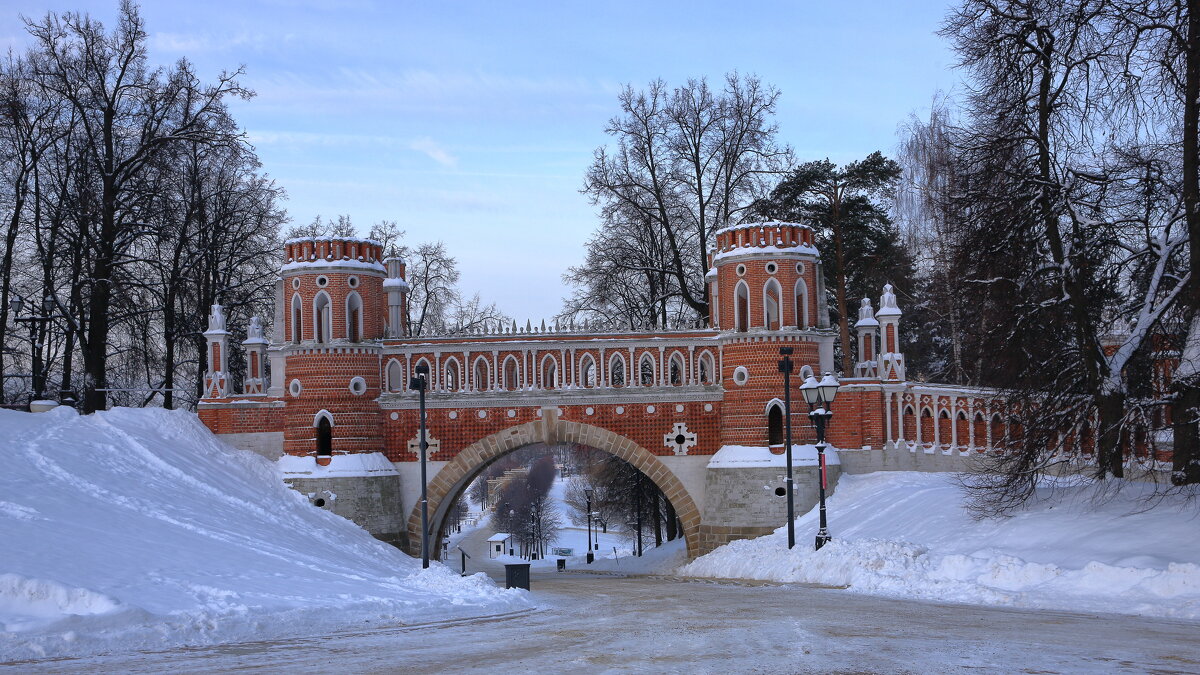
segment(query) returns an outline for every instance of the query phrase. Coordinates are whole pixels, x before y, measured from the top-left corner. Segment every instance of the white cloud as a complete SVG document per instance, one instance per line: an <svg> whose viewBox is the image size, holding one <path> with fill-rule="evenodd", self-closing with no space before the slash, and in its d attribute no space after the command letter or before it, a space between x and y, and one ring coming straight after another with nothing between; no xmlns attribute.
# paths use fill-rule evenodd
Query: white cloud
<svg viewBox="0 0 1200 675"><path fill-rule="evenodd" d="M423 137L412 141L409 145L410 149L424 154L439 164L445 167L452 168L457 165L457 158L452 155L438 144L432 139L427 137Z"/></svg>

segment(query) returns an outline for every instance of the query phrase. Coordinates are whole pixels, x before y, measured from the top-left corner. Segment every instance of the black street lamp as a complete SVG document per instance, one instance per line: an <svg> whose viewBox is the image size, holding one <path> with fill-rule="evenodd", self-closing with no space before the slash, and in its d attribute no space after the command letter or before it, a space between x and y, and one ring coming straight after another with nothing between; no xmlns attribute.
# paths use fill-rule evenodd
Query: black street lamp
<svg viewBox="0 0 1200 675"><path fill-rule="evenodd" d="M809 415L816 429L820 477L819 530L814 541L817 551L831 539L828 531L826 515L826 498L827 480L825 430L832 413L831 408L840 383L827 371L819 383L814 376L809 376L800 389L810 409Z"/></svg>
<svg viewBox="0 0 1200 675"><path fill-rule="evenodd" d="M786 479L788 549L794 548L795 543L795 536L793 488L793 467L790 400L790 375L793 371L794 364L791 358L794 348L785 346L778 349L783 358L778 362L778 370L783 374L784 394L785 445L786 459Z"/></svg>
<svg viewBox="0 0 1200 675"><path fill-rule="evenodd" d="M429 544L427 502L427 479L426 456L427 452L426 405L425 394L428 382L429 369L427 364L421 362L414 368L415 376L410 379L409 388L417 390L419 397L419 444L421 475L421 544L422 564L423 568L429 568Z"/></svg>
<svg viewBox="0 0 1200 675"><path fill-rule="evenodd" d="M592 548L592 498L594 494L594 490L589 488L584 490L586 499L587 515L588 549L586 559L587 564L592 564L594 560L594 554Z"/></svg>

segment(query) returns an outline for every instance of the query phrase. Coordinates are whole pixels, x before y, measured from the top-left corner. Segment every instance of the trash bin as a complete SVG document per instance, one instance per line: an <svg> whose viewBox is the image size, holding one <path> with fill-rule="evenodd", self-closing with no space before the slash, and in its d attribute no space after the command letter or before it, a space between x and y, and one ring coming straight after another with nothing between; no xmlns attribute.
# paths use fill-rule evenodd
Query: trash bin
<svg viewBox="0 0 1200 675"><path fill-rule="evenodd" d="M506 588L521 588L527 590L530 588L530 564L526 563L513 563L511 564L505 564L506 580Z"/></svg>
<svg viewBox="0 0 1200 675"><path fill-rule="evenodd" d="M566 567L566 558L558 558L556 563L557 571L562 572L560 571L565 571Z"/></svg>

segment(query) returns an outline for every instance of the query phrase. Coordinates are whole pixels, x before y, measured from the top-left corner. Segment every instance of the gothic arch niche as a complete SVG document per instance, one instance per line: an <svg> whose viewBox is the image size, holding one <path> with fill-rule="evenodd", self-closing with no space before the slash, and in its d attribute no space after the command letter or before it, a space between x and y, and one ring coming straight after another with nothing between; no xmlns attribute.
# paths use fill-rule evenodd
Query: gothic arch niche
<svg viewBox="0 0 1200 675"><path fill-rule="evenodd" d="M784 429L784 411L782 403L775 398L768 404L767 413L767 442L768 446L785 446Z"/></svg>
<svg viewBox="0 0 1200 675"><path fill-rule="evenodd" d="M580 361L578 386L589 388L595 387L597 383L595 359L589 354L584 354Z"/></svg>
<svg viewBox="0 0 1200 675"><path fill-rule="evenodd" d="M453 392L461 390L461 375L460 366L458 360L454 357L448 357L445 362L444 369L443 387L445 391Z"/></svg>
<svg viewBox="0 0 1200 675"><path fill-rule="evenodd" d="M555 389L559 387L557 361L553 355L546 355L541 362L541 371L540 384L543 389Z"/></svg>
<svg viewBox="0 0 1200 675"><path fill-rule="evenodd" d="M422 357L413 365L413 376L417 378L419 369L423 369L427 373L426 378L426 390L429 391L436 385L437 372L426 358Z"/></svg>
<svg viewBox="0 0 1200 675"><path fill-rule="evenodd" d="M519 371L519 364L514 356L510 355L505 358L503 366L503 389L510 391L516 391L521 387Z"/></svg>
<svg viewBox="0 0 1200 675"><path fill-rule="evenodd" d="M668 383L672 386L679 386L685 383L684 379L685 375L684 359L679 352L673 352L668 361Z"/></svg>
<svg viewBox="0 0 1200 675"><path fill-rule="evenodd" d="M805 279L801 278L797 280L794 289L794 310L796 314L794 325L799 328L809 328L808 311L808 294Z"/></svg>
<svg viewBox="0 0 1200 675"><path fill-rule="evenodd" d="M385 371L387 387L388 391L395 393L404 391L405 385L406 384L403 375L403 367L399 361L395 359L391 359L388 363Z"/></svg>
<svg viewBox="0 0 1200 675"><path fill-rule="evenodd" d="M292 309L292 314L291 331L292 343L299 344L302 339L302 330L303 324L302 320L303 310L303 304L299 293L293 294Z"/></svg>
<svg viewBox="0 0 1200 675"><path fill-rule="evenodd" d="M331 321L332 317L331 308L331 302L328 294L323 291L319 291L314 298L313 305L314 325L314 341L321 343L326 343L330 342L331 334Z"/></svg>
<svg viewBox="0 0 1200 675"><path fill-rule="evenodd" d="M763 326L769 330L777 330L782 327L781 312L781 304L782 292L776 279L771 279L763 286Z"/></svg>
<svg viewBox="0 0 1200 675"><path fill-rule="evenodd" d="M640 386L655 386L656 382L656 366L655 361L652 355L648 353L643 353L639 360L638 377L638 382Z"/></svg>
<svg viewBox="0 0 1200 675"><path fill-rule="evenodd" d="M743 281L739 281L735 290L735 330L738 332L744 332L748 330L749 322L749 289L747 284Z"/></svg>
<svg viewBox="0 0 1200 675"><path fill-rule="evenodd" d="M314 417L313 425L315 429L315 450L318 457L328 456L332 455L332 438L333 416L326 410L321 410Z"/></svg>
<svg viewBox="0 0 1200 675"><path fill-rule="evenodd" d="M701 513L695 501L679 479L657 456L631 440L602 428L579 423L565 423L548 414L545 419L509 428L481 439L462 449L429 481L428 494L431 557L437 557L448 511L474 478L499 458L523 447L537 443L554 444L579 443L618 457L633 465L649 480L656 484L673 506L681 522L688 556L695 557L699 551L699 532ZM407 524L409 554L420 555L420 503L413 505Z"/></svg>
<svg viewBox="0 0 1200 675"><path fill-rule="evenodd" d="M710 385L714 384L715 372L715 367L713 358L710 351L705 351L700 356L697 363L698 369L698 383L704 385Z"/></svg>
<svg viewBox="0 0 1200 675"><path fill-rule="evenodd" d="M626 384L626 363L623 355L619 353L615 353L609 361L608 372L610 386L615 387L624 387Z"/></svg>
<svg viewBox="0 0 1200 675"><path fill-rule="evenodd" d="M348 341L353 342L360 342L362 334L362 322L363 306L362 299L356 291L351 291L346 298L346 336Z"/></svg>
<svg viewBox="0 0 1200 675"><path fill-rule="evenodd" d="M486 357L482 356L478 356L474 362L471 385L474 391L488 391L491 387L489 373L489 365Z"/></svg>

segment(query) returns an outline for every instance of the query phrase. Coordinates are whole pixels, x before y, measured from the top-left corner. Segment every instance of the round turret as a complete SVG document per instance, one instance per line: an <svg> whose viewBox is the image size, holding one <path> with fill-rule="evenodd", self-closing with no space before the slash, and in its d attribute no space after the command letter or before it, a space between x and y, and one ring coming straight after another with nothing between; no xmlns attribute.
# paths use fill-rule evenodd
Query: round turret
<svg viewBox="0 0 1200 675"><path fill-rule="evenodd" d="M766 222L728 226L715 232L716 244L711 257L711 269L707 277L710 287L711 324L718 329L735 331L801 329L828 326L818 302L821 283L818 251L813 245L813 232L808 226L794 223Z"/></svg>

